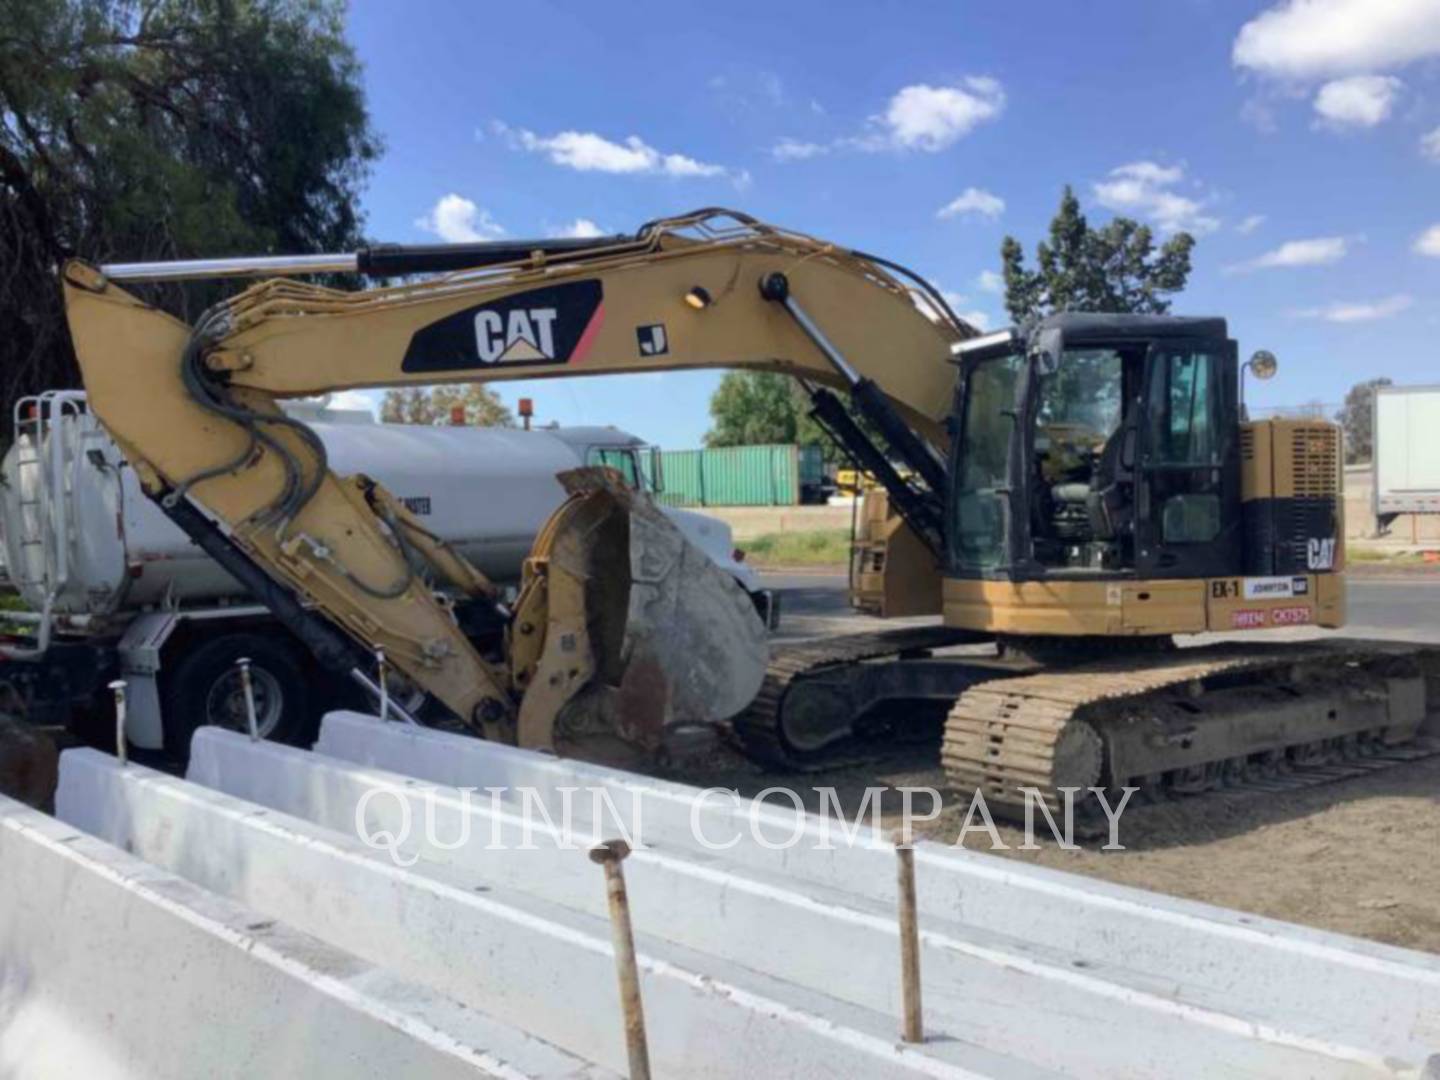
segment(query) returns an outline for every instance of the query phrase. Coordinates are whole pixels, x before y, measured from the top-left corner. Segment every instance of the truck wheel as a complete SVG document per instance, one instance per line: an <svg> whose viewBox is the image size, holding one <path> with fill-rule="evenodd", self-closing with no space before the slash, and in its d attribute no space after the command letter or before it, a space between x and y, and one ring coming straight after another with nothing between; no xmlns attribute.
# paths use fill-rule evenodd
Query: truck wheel
<svg viewBox="0 0 1440 1080"><path fill-rule="evenodd" d="M5 713L0 713L0 795L17 799L37 809L53 812L54 795L58 778L58 750L53 740L46 734Z"/></svg>
<svg viewBox="0 0 1440 1080"><path fill-rule="evenodd" d="M188 760L191 739L198 726L213 725L243 732L248 731L248 719L242 680L235 661L248 656L259 736L295 746L313 744L318 726L305 673L304 658L288 643L252 633L236 633L214 638L190 650L171 670L161 704L167 752L183 761Z"/></svg>

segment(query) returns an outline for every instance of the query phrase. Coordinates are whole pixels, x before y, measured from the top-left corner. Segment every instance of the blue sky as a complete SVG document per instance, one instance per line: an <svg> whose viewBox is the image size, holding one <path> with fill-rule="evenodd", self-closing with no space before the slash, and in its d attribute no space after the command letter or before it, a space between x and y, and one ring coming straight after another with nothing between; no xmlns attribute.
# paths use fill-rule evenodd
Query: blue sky
<svg viewBox="0 0 1440 1080"><path fill-rule="evenodd" d="M589 227L625 232L656 216L719 204L909 264L957 296L956 309L998 326L1004 308L991 280L1006 232L1034 249L1068 181L1095 222L1119 213L1198 235L1193 276L1175 311L1226 315L1244 353L1265 346L1281 357L1281 376L1248 392L1258 406L1338 402L1355 380L1385 374L1402 384L1440 380L1440 0L1165 0L1097 4L952 2L500 3L355 0L348 27L363 64L372 119L388 145L363 199L371 236L397 242L550 235ZM540 420L615 424L671 448L699 445L718 372L502 384L502 397L533 396Z"/></svg>

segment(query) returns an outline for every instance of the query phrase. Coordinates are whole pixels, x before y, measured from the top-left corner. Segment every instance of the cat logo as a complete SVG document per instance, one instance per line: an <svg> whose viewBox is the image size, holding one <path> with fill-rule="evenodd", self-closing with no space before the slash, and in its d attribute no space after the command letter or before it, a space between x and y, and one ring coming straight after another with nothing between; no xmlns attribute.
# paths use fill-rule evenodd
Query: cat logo
<svg viewBox="0 0 1440 1080"><path fill-rule="evenodd" d="M1310 538L1307 543L1307 568L1311 570L1331 570L1334 566L1335 560L1336 538Z"/></svg>
<svg viewBox="0 0 1440 1080"><path fill-rule="evenodd" d="M532 289L469 306L422 327L412 337L402 363L403 372L426 373L481 371L491 368L581 363L596 344L604 321L603 289L599 280L582 280Z"/></svg>
<svg viewBox="0 0 1440 1080"><path fill-rule="evenodd" d="M504 316L494 310L480 310L475 317L476 350L479 360L484 363L555 360L553 328L557 315L557 309L553 308L513 309Z"/></svg>

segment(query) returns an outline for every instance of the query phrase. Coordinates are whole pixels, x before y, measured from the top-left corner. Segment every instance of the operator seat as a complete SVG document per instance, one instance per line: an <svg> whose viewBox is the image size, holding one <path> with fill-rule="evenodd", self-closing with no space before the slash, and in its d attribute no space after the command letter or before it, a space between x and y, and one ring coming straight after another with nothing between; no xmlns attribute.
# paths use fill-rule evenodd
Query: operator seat
<svg viewBox="0 0 1440 1080"><path fill-rule="evenodd" d="M1087 510L1094 538L1102 540L1114 540L1129 532L1133 525L1133 492L1134 488L1136 431L1133 424L1123 422L1105 443L1095 468L1086 498Z"/></svg>

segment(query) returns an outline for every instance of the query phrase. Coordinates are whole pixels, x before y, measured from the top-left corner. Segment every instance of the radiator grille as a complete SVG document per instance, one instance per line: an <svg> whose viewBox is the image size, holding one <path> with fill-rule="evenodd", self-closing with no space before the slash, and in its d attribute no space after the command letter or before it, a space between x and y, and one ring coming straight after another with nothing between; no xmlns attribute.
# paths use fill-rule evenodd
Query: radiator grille
<svg viewBox="0 0 1440 1080"><path fill-rule="evenodd" d="M1291 433L1291 448L1295 498L1339 497L1339 427L1328 424L1296 426Z"/></svg>

